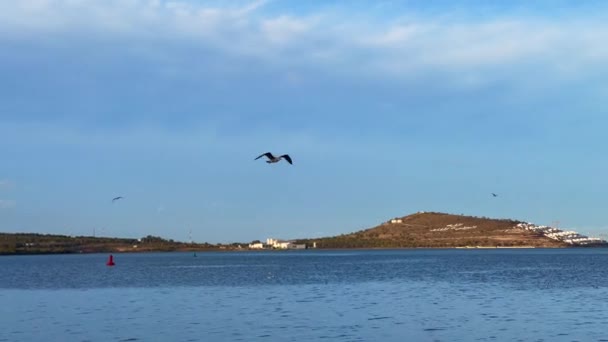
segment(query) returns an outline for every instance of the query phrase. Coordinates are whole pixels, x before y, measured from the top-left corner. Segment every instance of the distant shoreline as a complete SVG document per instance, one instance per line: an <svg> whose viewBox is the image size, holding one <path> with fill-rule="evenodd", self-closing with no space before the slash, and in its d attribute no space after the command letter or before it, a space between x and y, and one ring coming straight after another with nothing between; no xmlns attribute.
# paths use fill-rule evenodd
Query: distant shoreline
<svg viewBox="0 0 608 342"><path fill-rule="evenodd" d="M138 253L142 254L149 253L207 253L216 252L225 253L229 252L252 253L277 252L275 253L315 251L353 251L376 250L380 251L385 250L484 250L507 249L569 249L582 248L587 249L590 247L566 246L549 246L545 247L527 246L461 246L457 247L384 247L362 248L320 248L298 249L237 249L220 249L180 250L135 250L113 251L70 252L28 252L6 253L0 254L0 257L5 256L59 255L103 254L133 254ZM599 246L595 248L605 248L607 247Z"/></svg>
<svg viewBox="0 0 608 342"><path fill-rule="evenodd" d="M418 212L407 216L394 218L381 223L375 227L347 234L325 237L293 239L287 241L268 237L265 244L257 239L249 243L242 242L222 243L208 243L182 242L150 235L140 238L124 238L85 236L70 236L51 234L27 233L0 233L0 255L88 254L101 253L189 252L193 253L216 252L252 252L289 251L294 249L343 250L458 249L520 249L553 248L581 248L608 247L608 242L599 238L585 236L570 230L564 230L517 220L458 215L435 212Z"/></svg>

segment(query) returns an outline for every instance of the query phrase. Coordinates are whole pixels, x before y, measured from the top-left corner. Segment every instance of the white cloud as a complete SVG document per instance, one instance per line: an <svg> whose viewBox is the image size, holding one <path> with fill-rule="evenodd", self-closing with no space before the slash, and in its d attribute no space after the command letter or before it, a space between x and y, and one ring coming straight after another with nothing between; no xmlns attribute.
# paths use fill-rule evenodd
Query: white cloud
<svg viewBox="0 0 608 342"><path fill-rule="evenodd" d="M236 56L257 58L284 66L311 65L333 71L348 71L372 74L380 73L394 77L408 77L428 72L458 72L482 74L511 74L502 69L533 66L545 70L547 74L560 74L566 77L579 77L582 71L605 69L603 61L608 57L608 23L600 19L573 16L565 19L552 19L548 17L492 17L484 19L466 19L453 15L419 16L388 20L338 11L326 12L319 10L315 13L302 15L280 13L272 14L264 13L265 1L254 1L231 7L184 1L126 0L23 0L3 2L0 6L0 31L13 37L30 32L50 34L93 31L102 34L132 35L154 41L160 39L185 40L188 44L199 45ZM479 75L468 75L474 79Z"/></svg>
<svg viewBox="0 0 608 342"><path fill-rule="evenodd" d="M310 31L315 24L313 20L309 20L285 16L280 16L280 17L263 20L260 24L261 31L263 35L270 43L281 44L287 44L296 40L304 34Z"/></svg>
<svg viewBox="0 0 608 342"><path fill-rule="evenodd" d="M397 45L402 47L424 32L429 31L430 27L423 25L415 25L412 24L408 25L396 25L389 27L383 32L378 32L363 36L360 40L360 44L385 48L392 48Z"/></svg>
<svg viewBox="0 0 608 342"><path fill-rule="evenodd" d="M269 1L265 0L257 0L245 5L237 10L236 13L241 15L245 15L255 11L260 8L264 6Z"/></svg>

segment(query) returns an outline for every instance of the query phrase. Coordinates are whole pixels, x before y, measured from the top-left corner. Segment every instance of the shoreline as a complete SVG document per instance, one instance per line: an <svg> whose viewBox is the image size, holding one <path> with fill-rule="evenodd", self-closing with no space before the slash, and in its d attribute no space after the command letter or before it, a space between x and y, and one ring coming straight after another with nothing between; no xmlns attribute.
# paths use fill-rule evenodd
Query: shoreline
<svg viewBox="0 0 608 342"><path fill-rule="evenodd" d="M297 249L207 249L195 250L191 249L187 250L134 250L112 251L71 252L30 252L6 253L0 254L0 257L5 256L60 255L83 254L119 254L150 253L198 253L219 252L224 253L231 252L250 253L273 252L285 252L324 251L340 251L387 250L481 250L504 249L577 249L600 248L608 248L605 246L585 247L575 246L546 246L542 247L536 246L459 246L455 247L393 247L379 248L375 247L369 248L319 248Z"/></svg>

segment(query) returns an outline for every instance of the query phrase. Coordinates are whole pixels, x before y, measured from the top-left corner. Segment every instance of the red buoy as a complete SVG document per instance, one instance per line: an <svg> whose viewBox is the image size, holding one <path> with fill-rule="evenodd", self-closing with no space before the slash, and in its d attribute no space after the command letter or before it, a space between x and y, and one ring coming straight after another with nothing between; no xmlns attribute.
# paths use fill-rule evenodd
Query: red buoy
<svg viewBox="0 0 608 342"><path fill-rule="evenodd" d="M106 264L108 266L114 266L115 264L113 260L113 255L110 255L108 260Z"/></svg>

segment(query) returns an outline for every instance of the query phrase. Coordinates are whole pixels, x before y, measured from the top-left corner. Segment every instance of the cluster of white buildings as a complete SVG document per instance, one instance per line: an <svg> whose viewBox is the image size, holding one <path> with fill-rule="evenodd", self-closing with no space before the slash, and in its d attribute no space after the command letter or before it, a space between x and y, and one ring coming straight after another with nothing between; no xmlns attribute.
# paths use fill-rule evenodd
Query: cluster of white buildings
<svg viewBox="0 0 608 342"><path fill-rule="evenodd" d="M248 244L250 249L306 249L306 244L297 244L292 241L287 241L270 238L268 238L265 243L260 242ZM314 242L313 247L316 247Z"/></svg>
<svg viewBox="0 0 608 342"><path fill-rule="evenodd" d="M569 244L574 245L589 245L604 244L608 243L604 240L599 238L585 236L574 231L563 231L559 229L543 225L539 226L531 223L520 223L515 227L542 234L545 236L554 240L562 241Z"/></svg>
<svg viewBox="0 0 608 342"><path fill-rule="evenodd" d="M477 226L465 226L461 223L456 223L458 224L449 224L446 226L442 228L438 228L432 229L429 231L436 232L452 230L458 231L461 230L468 230L477 228Z"/></svg>

